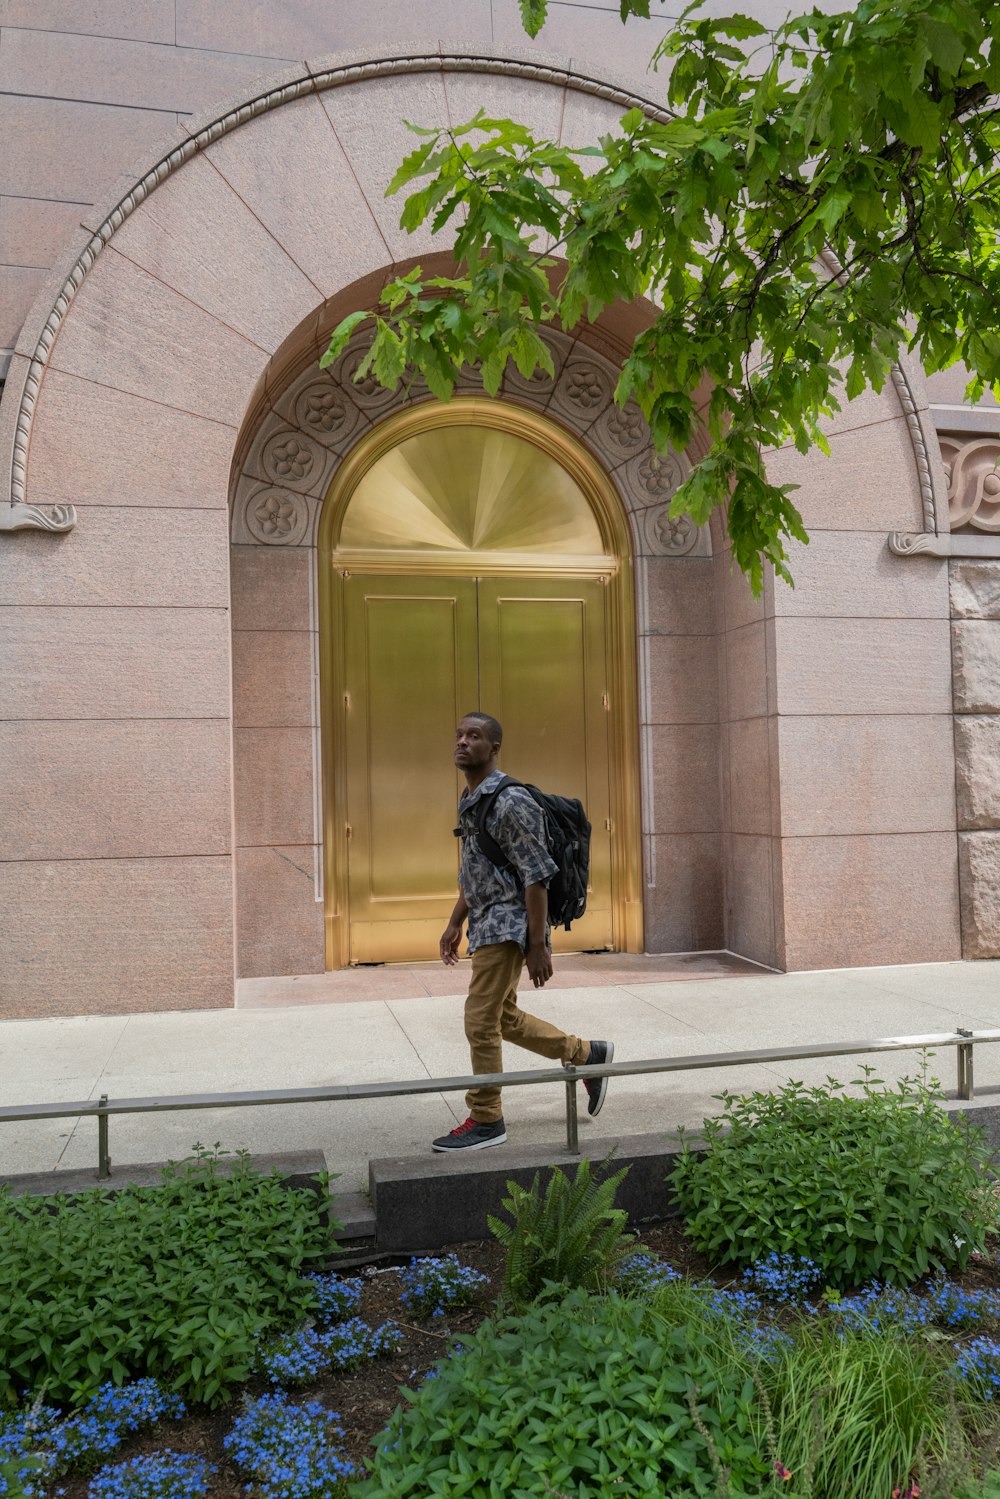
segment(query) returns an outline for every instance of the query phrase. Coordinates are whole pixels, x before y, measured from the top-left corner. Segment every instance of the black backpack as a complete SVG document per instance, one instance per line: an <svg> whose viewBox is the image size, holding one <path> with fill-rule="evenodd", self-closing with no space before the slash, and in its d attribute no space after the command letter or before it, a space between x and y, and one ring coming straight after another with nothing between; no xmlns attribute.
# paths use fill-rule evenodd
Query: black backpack
<svg viewBox="0 0 1000 1499"><path fill-rule="evenodd" d="M583 917L586 906L588 884L591 825L580 800L545 793L532 786L505 775L497 787L479 800L476 809L475 833L481 852L496 866L516 875L516 871L498 843L486 830L485 823L499 796L509 786L523 786L543 811L546 823L546 843L551 857L558 867L548 886L548 913L551 924L570 930L572 922Z"/></svg>

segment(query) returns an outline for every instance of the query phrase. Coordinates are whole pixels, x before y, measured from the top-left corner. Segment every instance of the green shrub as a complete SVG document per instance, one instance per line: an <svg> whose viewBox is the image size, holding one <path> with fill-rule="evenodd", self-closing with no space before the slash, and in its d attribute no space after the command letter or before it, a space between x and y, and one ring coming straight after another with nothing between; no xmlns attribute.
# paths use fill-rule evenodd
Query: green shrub
<svg viewBox="0 0 1000 1499"><path fill-rule="evenodd" d="M105 1382L152 1374L192 1400L213 1402L226 1398L227 1386L249 1377L262 1334L298 1321L314 1307L316 1290L299 1274L327 1257L333 1244L314 1192L286 1189L277 1178L254 1173L242 1159L225 1175L209 1155L169 1169L162 1187L125 1189L113 1196L97 1190L72 1198L48 1199L0 1195L0 1407L44 1388L47 1399L79 1403Z"/></svg>
<svg viewBox="0 0 1000 1499"><path fill-rule="evenodd" d="M502 1296L505 1305L521 1311L551 1285L598 1290L606 1287L622 1259L635 1248L632 1238L624 1232L628 1214L614 1207L615 1194L629 1167L601 1179L594 1178L588 1158L580 1161L572 1183L562 1170L554 1169L543 1194L537 1172L528 1191L508 1180L508 1197L502 1201L513 1222L505 1223L489 1215L489 1228L507 1251Z"/></svg>
<svg viewBox="0 0 1000 1499"><path fill-rule="evenodd" d="M982 1188L987 1157L978 1129L943 1112L940 1089L923 1079L903 1079L894 1091L882 1091L865 1068L861 1096L849 1096L835 1079L822 1088L789 1083L776 1094L722 1095L724 1115L704 1122L708 1148L702 1157L685 1147L673 1175L673 1184L691 1241L715 1261L751 1264L774 1252L814 1259L831 1287L876 1280L907 1285L933 1269L964 1268L972 1251L981 1247L988 1217Z"/></svg>
<svg viewBox="0 0 1000 1499"><path fill-rule="evenodd" d="M769 1470L753 1436L754 1384L739 1371L721 1372L711 1342L688 1330L659 1326L643 1303L611 1295L599 1298L577 1289L562 1299L536 1303L526 1314L484 1323L461 1351L453 1352L396 1413L378 1442L369 1477L353 1490L358 1499L404 1499L437 1494L452 1499L552 1499L560 1494L591 1499L714 1499L719 1493L758 1493Z"/></svg>

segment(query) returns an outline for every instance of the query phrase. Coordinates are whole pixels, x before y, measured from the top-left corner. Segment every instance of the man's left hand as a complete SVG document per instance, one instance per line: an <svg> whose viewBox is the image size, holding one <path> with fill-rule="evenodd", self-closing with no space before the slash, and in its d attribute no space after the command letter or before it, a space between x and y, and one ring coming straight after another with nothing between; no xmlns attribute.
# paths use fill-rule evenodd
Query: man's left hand
<svg viewBox="0 0 1000 1499"><path fill-rule="evenodd" d="M552 977L553 971L551 954L545 946L529 946L526 956L526 965L528 974L534 987L538 988L543 986Z"/></svg>

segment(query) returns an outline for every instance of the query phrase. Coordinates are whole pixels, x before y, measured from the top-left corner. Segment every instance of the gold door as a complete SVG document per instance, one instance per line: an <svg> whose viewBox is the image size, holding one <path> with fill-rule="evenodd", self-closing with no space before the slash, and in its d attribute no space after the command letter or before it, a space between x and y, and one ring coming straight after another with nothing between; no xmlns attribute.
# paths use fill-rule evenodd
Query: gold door
<svg viewBox="0 0 1000 1499"><path fill-rule="evenodd" d="M559 950L606 947L612 944L611 882L603 599L604 587L594 580L567 581L406 578L353 576L345 580L347 849L350 962L359 963L433 959L457 893L456 803L464 784L452 762L454 726L464 713L480 708L500 718L506 731L502 768L514 777L583 801L594 827L588 914L554 943Z"/></svg>
<svg viewBox="0 0 1000 1499"><path fill-rule="evenodd" d="M591 887L586 918L555 938L557 949L642 949L634 627L628 530L616 495L575 441L536 415L477 398L416 407L378 426L342 463L320 520L320 648L326 831L325 862L328 965L433 959L457 892L458 843L453 834L462 782L453 764L454 724L473 708L497 715L506 729L501 768L548 791L581 798L593 825Z"/></svg>
<svg viewBox="0 0 1000 1499"><path fill-rule="evenodd" d="M502 721L505 737L501 765L505 772L548 791L581 799L593 826L587 914L570 929L553 934L556 951L609 948L613 942L609 784L608 688L606 666L605 585L598 580L530 579L483 579L479 586L480 707Z"/></svg>

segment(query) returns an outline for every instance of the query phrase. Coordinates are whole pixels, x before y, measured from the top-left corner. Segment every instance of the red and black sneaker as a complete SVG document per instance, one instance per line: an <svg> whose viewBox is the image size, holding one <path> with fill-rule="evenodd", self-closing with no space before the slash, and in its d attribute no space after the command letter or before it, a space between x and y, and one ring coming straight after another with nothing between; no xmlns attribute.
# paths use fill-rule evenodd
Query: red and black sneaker
<svg viewBox="0 0 1000 1499"><path fill-rule="evenodd" d="M467 1149L480 1149L505 1143L507 1139L503 1119L493 1122L481 1122L469 1117L465 1122L459 1125L448 1134L432 1141L432 1150L439 1152Z"/></svg>

